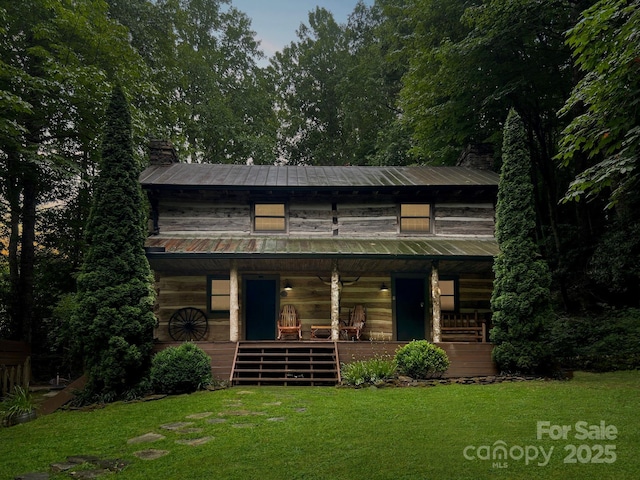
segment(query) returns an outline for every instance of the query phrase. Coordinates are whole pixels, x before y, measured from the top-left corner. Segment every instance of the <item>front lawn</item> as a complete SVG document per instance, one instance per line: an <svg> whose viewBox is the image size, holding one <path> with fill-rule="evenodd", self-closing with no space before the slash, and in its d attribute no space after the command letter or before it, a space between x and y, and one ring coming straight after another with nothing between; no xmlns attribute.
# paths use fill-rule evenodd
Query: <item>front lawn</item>
<svg viewBox="0 0 640 480"><path fill-rule="evenodd" d="M538 381L485 385L452 385L432 387L361 389L322 387L238 387L131 404L118 403L94 410L58 412L26 424L0 429L0 480L31 472L49 470L49 464L63 462L68 456L81 455L123 459L130 462L123 471L104 478L148 479L390 479L575 478L623 479L640 478L640 429L637 417L640 410L640 371L599 374L577 373L573 381ZM151 461L138 458L134 453L150 449L161 450L165 455ZM128 441L149 433L160 434L165 438L151 443L132 443ZM63 474L52 474L50 478L71 478ZM189 425L168 425L188 421Z"/></svg>

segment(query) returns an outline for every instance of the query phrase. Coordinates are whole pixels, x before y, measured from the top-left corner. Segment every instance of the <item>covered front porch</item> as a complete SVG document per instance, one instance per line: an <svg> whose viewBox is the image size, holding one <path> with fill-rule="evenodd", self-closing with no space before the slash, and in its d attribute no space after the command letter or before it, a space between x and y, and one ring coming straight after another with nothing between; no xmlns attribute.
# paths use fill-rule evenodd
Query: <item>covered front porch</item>
<svg viewBox="0 0 640 480"><path fill-rule="evenodd" d="M148 243L148 257L156 275L157 304L156 313L159 320L156 336L158 341L178 340L170 328L177 312L185 308L198 310L205 323L198 335L187 339L219 342L272 341L278 337L277 322L283 305L292 305L301 323L301 340L340 341L342 326L348 323L350 312L359 304L366 311L366 322L359 339L373 342L408 341L415 339L427 339L436 343L452 341L486 343L490 322L490 299L493 277L491 267L496 248L494 240L439 239L429 242L370 240L292 242L288 239L270 238L261 244L256 240L227 239L222 246L209 240L152 238Z"/></svg>

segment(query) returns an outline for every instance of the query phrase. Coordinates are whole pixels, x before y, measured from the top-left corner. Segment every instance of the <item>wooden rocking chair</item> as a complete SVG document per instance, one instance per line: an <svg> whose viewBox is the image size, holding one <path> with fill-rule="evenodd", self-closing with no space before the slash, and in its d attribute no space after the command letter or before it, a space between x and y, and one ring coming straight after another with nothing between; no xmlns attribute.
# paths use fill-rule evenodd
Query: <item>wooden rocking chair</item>
<svg viewBox="0 0 640 480"><path fill-rule="evenodd" d="M351 339L360 340L361 335L366 323L366 308L362 305L356 305L350 312L349 319L349 323L340 327L341 336L347 340Z"/></svg>
<svg viewBox="0 0 640 480"><path fill-rule="evenodd" d="M293 305L284 305L281 310L280 317L277 323L278 331L278 335L277 339L281 340L284 335L297 335L298 339L302 339L301 328L301 324L297 313Z"/></svg>

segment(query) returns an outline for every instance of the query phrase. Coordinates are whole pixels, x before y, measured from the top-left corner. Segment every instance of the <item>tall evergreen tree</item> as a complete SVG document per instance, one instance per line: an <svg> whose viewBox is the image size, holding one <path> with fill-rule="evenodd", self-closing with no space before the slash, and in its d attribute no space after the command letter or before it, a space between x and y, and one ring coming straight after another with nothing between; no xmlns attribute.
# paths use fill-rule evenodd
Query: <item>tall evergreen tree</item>
<svg viewBox="0 0 640 480"><path fill-rule="evenodd" d="M493 357L502 371L528 373L541 372L548 368L550 357L547 340L548 326L553 314L550 299L550 289L551 277L547 263L541 258L533 238L535 226L535 214L533 206L533 188L530 178L531 163L526 142L525 128L519 115L511 109L504 128L503 159L496 211L496 236L501 250L494 263L495 280L491 304L493 312L493 327L491 331L491 339L496 345L493 351Z"/></svg>
<svg viewBox="0 0 640 480"><path fill-rule="evenodd" d="M82 271L78 279L77 310L72 319L71 330L80 347L88 377L87 394L94 399L113 400L137 385L146 373L150 364L155 318L151 310L154 302L153 279L143 248L146 235L146 211L141 188L138 180L139 168L134 158L129 107L121 87L116 86L107 113L99 176L95 178L93 203L86 230L87 251Z"/></svg>

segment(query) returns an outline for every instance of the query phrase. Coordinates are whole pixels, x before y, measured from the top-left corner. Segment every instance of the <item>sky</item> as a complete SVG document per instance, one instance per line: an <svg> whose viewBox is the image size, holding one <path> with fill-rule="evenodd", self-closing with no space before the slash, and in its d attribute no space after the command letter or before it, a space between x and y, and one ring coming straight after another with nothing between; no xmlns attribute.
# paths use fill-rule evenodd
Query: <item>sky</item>
<svg viewBox="0 0 640 480"><path fill-rule="evenodd" d="M318 6L322 7L331 12L338 23L346 23L348 16L356 6L358 0L232 0L232 5L249 16L252 21L252 28L257 34L256 38L261 42L260 47L267 57L271 57L275 52L279 51L291 42L297 40L296 31L302 23L308 23L308 13ZM372 5L374 0L364 0L365 4Z"/></svg>

